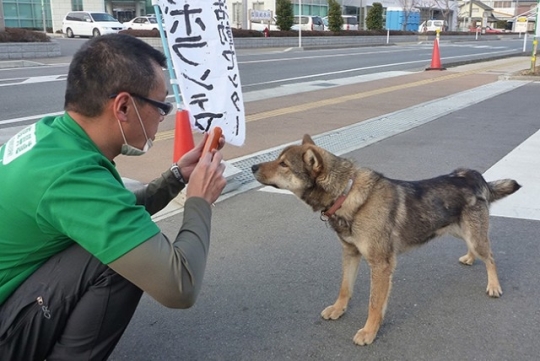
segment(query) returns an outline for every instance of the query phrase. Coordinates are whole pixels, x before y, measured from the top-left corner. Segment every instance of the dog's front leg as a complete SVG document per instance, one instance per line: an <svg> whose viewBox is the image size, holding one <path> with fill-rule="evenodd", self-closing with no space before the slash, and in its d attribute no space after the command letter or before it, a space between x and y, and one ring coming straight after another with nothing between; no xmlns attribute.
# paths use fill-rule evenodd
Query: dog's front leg
<svg viewBox="0 0 540 361"><path fill-rule="evenodd" d="M361 255L356 247L347 243L342 241L343 252L342 253L342 281L338 297L334 304L324 309L320 315L325 319L335 320L345 313L349 301L352 296L354 285L358 272Z"/></svg>
<svg viewBox="0 0 540 361"><path fill-rule="evenodd" d="M360 345L367 345L373 342L381 325L385 312L391 288L392 277L396 264L395 255L392 258L383 260L379 259L372 262L369 261L371 269L371 287L369 304L368 317L365 326L357 332L353 339L354 343Z"/></svg>

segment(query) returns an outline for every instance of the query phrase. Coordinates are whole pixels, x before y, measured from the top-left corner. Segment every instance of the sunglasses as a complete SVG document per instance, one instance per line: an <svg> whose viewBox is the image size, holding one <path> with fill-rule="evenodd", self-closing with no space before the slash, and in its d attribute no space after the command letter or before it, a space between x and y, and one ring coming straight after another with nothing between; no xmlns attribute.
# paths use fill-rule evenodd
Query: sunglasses
<svg viewBox="0 0 540 361"><path fill-rule="evenodd" d="M129 93L131 96L141 100L157 108L161 116L165 116L169 114L172 110L173 108L173 104L169 102L162 102L145 97L137 94L131 93ZM109 96L110 100L111 99L115 98L118 94L114 94Z"/></svg>

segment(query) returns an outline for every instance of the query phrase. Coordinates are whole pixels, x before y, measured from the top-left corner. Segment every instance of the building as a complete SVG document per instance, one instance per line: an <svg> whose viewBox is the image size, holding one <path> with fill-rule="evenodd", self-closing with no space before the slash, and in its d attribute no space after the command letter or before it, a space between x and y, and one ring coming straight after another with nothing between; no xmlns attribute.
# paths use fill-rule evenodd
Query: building
<svg viewBox="0 0 540 361"><path fill-rule="evenodd" d="M128 21L137 16L149 14L153 14L152 0L0 0L3 7L4 18L6 27L37 29L46 29L53 32L61 31L63 18L70 11L78 10L97 11L110 13L121 22Z"/></svg>
<svg viewBox="0 0 540 361"><path fill-rule="evenodd" d="M513 31L513 24L519 16L523 16L527 17L529 31L533 31L536 19L536 14L537 0L508 0L504 1L496 0L486 0L482 1L476 0L459 1L459 5L458 26L460 30L468 30L469 28L478 26L483 27L489 26L493 28L502 28L501 24L506 23L505 30Z"/></svg>
<svg viewBox="0 0 540 361"><path fill-rule="evenodd" d="M358 17L359 25L359 29L365 29L365 18L373 3L377 2L382 4L385 18L388 11L392 12L386 25L388 29L395 30L401 30L405 27L408 30L416 31L418 28L418 23L430 19L439 19L446 20L452 29L457 23L457 1L453 0L337 0L342 6L342 13L345 15L353 15ZM232 22L232 26L239 28L250 28L247 19L250 10L271 10L275 15L276 5L276 0L247 0L244 2L241 0L226 0L230 18ZM292 0L294 15L300 14L300 3L302 7L302 14L308 15L327 16L328 12L328 0ZM406 20L406 24L402 23Z"/></svg>

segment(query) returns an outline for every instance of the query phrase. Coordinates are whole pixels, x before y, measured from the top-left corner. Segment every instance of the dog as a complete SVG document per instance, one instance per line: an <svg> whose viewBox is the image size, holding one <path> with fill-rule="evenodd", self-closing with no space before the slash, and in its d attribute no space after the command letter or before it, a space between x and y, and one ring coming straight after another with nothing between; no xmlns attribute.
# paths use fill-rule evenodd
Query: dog
<svg viewBox="0 0 540 361"><path fill-rule="evenodd" d="M353 291L361 257L365 258L371 270L371 286L368 315L365 325L353 337L354 344L367 345L373 342L382 323L390 293L392 276L396 266L397 255L407 250L421 245L436 237L447 234L463 239L469 251L458 260L463 264L471 266L477 257L486 264L488 282L486 292L491 297L500 297L502 293L488 236L490 204L515 192L521 187L515 180L507 179L487 182L478 171L467 169L458 169L449 174L426 180L410 181L391 179L373 170L355 166L352 161L337 156L317 146L307 133L299 145L292 145L285 148L276 160L253 165L252 171L256 180L263 184L290 191L310 206L316 212L321 212L321 219L327 221L335 231L342 244L342 279L338 297L334 304L324 309L321 314L324 319L335 320L344 314Z"/></svg>

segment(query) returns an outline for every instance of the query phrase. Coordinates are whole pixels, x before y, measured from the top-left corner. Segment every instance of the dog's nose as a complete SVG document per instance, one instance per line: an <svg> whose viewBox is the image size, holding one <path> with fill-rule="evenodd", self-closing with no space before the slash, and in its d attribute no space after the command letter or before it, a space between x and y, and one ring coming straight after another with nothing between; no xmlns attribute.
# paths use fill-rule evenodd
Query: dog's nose
<svg viewBox="0 0 540 361"><path fill-rule="evenodd" d="M259 164L255 164L253 165L252 165L251 169L253 173L256 173L259 168Z"/></svg>

